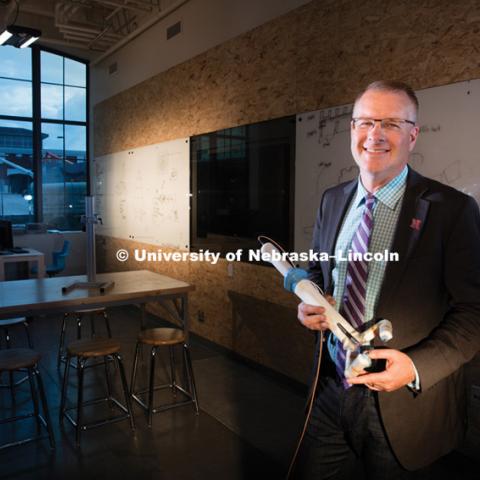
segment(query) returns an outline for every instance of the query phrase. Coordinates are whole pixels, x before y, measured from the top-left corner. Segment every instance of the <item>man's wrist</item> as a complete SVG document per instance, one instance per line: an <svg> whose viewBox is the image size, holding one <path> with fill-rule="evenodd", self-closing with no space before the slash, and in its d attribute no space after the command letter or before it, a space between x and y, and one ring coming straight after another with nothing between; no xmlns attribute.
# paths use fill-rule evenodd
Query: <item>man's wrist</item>
<svg viewBox="0 0 480 480"><path fill-rule="evenodd" d="M418 372L412 360L410 358L411 363L414 373L414 377L411 382L407 384L407 387L417 392L420 392L421 388L420 387L420 381Z"/></svg>

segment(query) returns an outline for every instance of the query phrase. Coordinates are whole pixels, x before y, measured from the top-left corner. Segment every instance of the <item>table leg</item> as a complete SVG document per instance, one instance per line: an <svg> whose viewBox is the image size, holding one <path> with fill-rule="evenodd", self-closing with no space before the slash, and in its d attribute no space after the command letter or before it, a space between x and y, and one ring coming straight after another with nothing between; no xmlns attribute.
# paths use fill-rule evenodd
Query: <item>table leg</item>
<svg viewBox="0 0 480 480"><path fill-rule="evenodd" d="M140 305L141 315L141 326L140 324L141 330L144 330L146 327L146 305L147 304L143 303Z"/></svg>
<svg viewBox="0 0 480 480"><path fill-rule="evenodd" d="M38 278L44 278L45 276L45 264L44 257L42 257L37 259L38 273Z"/></svg>
<svg viewBox="0 0 480 480"><path fill-rule="evenodd" d="M188 304L188 297L185 293L181 298L181 318L183 325L185 336L185 342L188 347L189 343L189 325Z"/></svg>

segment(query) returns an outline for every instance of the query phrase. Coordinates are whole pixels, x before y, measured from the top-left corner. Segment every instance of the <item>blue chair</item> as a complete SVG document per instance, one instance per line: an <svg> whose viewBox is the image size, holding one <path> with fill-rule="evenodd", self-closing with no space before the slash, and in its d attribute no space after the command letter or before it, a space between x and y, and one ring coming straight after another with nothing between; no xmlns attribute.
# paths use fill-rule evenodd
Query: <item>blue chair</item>
<svg viewBox="0 0 480 480"><path fill-rule="evenodd" d="M69 254L70 248L70 241L65 240L63 245L62 250L54 252L52 254L53 263L46 267L46 273L50 278L61 272L65 269L66 258ZM33 267L31 271L32 274L37 274L38 272L37 267Z"/></svg>
<svg viewBox="0 0 480 480"><path fill-rule="evenodd" d="M52 277L61 272L65 269L66 258L69 254L70 248L70 241L65 240L63 245L62 250L56 252L52 252L53 264L46 266L46 272L49 277Z"/></svg>

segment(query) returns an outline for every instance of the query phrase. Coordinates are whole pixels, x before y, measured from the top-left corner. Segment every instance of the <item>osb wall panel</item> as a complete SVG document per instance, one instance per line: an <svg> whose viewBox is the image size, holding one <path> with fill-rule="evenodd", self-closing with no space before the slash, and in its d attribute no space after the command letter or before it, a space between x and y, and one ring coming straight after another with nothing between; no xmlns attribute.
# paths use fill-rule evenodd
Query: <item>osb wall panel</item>
<svg viewBox="0 0 480 480"><path fill-rule="evenodd" d="M455 2L448 0L315 0L310 3L133 87L97 105L94 111L94 148L96 156L220 129L351 102L360 88L379 77L407 81L416 89L424 88L480 77L480 55L478 49L478 37L480 30L480 8L478 0ZM308 364L312 349L312 335L301 328L295 318L295 299L281 289L281 280L273 269L236 263L234 277L228 277L226 261L218 265L178 263L149 264L147 268L191 282L197 287L190 304L192 331L261 363L303 381L309 374ZM139 245L134 242L104 238L97 259L102 270L146 268L133 260L121 265L113 255L121 246L130 250ZM290 363L276 350L279 345L285 347ZM205 322L198 322L198 310L205 313Z"/></svg>
<svg viewBox="0 0 480 480"><path fill-rule="evenodd" d="M447 0L416 1L412 0L315 0L306 5L147 80L97 105L94 111L94 134L95 156L238 125L351 102L360 88L376 78L400 79L410 83L417 89L480 77L480 54L477 47L480 28L480 7L477 0L454 2Z"/></svg>
<svg viewBox="0 0 480 480"><path fill-rule="evenodd" d="M258 120L283 116L285 112L294 113L294 85L291 81L294 73L294 55L292 27L288 18L281 18L267 30L256 29L246 35L230 41L146 81L96 106L94 112L94 143L96 156L223 128L229 126L250 123L253 119Z"/></svg>
<svg viewBox="0 0 480 480"><path fill-rule="evenodd" d="M444 0L418 1L343 0L331 2L315 1L297 10L296 19L298 23L296 41L297 45L296 68L296 112L308 111L352 102L360 89L372 81L382 78L401 80L411 84L415 90L480 77L480 54L475 40L480 29L480 5L478 0L452 2Z"/></svg>
<svg viewBox="0 0 480 480"><path fill-rule="evenodd" d="M102 272L143 269L147 269L179 279L195 285L195 291L189 295L189 319L191 331L263 365L303 382L307 382L311 369L314 345L314 337L311 332L304 329L296 319L296 311L297 301L294 296L283 289L283 278L272 268L242 263L233 263L233 276L228 275L227 262L222 259L215 265L204 262L139 262L134 259L134 249L144 249L148 252L158 252L158 246L121 239L97 236L97 271ZM128 250L130 257L125 263L116 260L115 253L120 248ZM165 310L157 305L150 305L148 309L165 318ZM199 312L203 312L204 321L199 321ZM172 251L167 248L161 248L162 251Z"/></svg>

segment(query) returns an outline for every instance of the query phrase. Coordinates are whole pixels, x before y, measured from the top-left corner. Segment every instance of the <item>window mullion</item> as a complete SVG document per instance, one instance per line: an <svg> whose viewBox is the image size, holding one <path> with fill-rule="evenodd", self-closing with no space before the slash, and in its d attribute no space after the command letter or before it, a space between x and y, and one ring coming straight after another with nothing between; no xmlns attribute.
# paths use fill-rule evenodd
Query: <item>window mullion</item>
<svg viewBox="0 0 480 480"><path fill-rule="evenodd" d="M43 199L42 176L42 152L41 129L41 95L40 72L40 49L36 47L32 47L32 75L33 123L33 158L34 180L34 214L37 222L43 222Z"/></svg>

